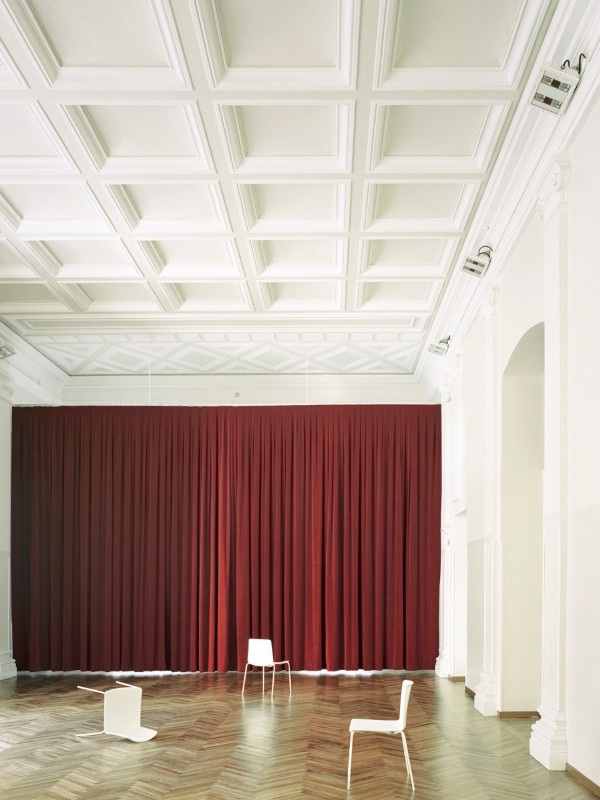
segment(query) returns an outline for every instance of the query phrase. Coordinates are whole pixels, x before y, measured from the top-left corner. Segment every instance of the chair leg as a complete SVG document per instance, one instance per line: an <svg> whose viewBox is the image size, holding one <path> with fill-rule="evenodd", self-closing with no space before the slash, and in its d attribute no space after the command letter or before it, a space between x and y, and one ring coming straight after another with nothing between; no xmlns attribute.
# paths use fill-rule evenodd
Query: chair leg
<svg viewBox="0 0 600 800"><path fill-rule="evenodd" d="M244 695L244 691L245 687L247 673L248 667L248 663L247 663L245 668L243 684L242 691L242 696Z"/></svg>
<svg viewBox="0 0 600 800"><path fill-rule="evenodd" d="M348 761L347 784L348 791L350 787L351 775L351 767L352 757L353 741L354 731L350 732L349 755Z"/></svg>
<svg viewBox="0 0 600 800"><path fill-rule="evenodd" d="M410 778L413 791L415 791L415 787L409 755L406 737L402 730L401 734L403 745L404 753L406 764L408 774Z"/></svg>
<svg viewBox="0 0 600 800"><path fill-rule="evenodd" d="M272 700L274 696L274 690L275 672L276 668L277 667L273 666L272 673L272 685L271 696Z"/></svg>
<svg viewBox="0 0 600 800"><path fill-rule="evenodd" d="M263 665L262 670L262 692L264 696L265 675L265 668Z"/></svg>
<svg viewBox="0 0 600 800"><path fill-rule="evenodd" d="M289 661L287 662L288 668L288 673L289 687L289 691L290 695L292 693L291 682L291 666Z"/></svg>

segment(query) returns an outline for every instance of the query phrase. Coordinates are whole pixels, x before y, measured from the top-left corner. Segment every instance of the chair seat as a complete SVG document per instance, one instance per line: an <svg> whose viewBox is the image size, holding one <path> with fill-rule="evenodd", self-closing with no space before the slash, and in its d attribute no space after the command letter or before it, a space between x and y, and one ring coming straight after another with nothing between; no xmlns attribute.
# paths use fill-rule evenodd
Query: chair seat
<svg viewBox="0 0 600 800"><path fill-rule="evenodd" d="M365 719L356 718L351 720L349 728L350 732L370 732L396 734L403 729L397 720L387 720Z"/></svg>
<svg viewBox="0 0 600 800"><path fill-rule="evenodd" d="M125 729L121 729L113 731L106 729L103 733L110 735L115 735L136 742L143 742L148 741L155 737L157 733L157 731L153 729L145 727L137 727L139 728Z"/></svg>

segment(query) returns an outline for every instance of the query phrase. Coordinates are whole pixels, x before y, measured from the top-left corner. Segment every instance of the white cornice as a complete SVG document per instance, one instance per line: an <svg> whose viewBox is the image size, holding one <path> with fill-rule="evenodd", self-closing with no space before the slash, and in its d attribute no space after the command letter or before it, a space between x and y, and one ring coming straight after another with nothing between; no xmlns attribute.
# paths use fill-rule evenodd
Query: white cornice
<svg viewBox="0 0 600 800"><path fill-rule="evenodd" d="M475 249L483 230L487 231L488 242L494 251L491 267L485 277L478 280L455 271L444 300L444 306L438 317L438 328L433 334L452 335L453 345L457 347L472 324L492 282L497 280L515 241L535 208L544 185L574 138L584 118L587 108L600 92L600 60L597 56L600 39L600 4L592 4L578 0L560 3L547 38L547 45L540 53L533 67L490 181L493 191L484 196L457 263L462 265L465 255ZM564 117L556 117L532 106L530 97L542 66L547 63L561 63L567 58L573 59L584 50L596 57L587 59L581 82ZM461 317L455 318L455 309L462 309Z"/></svg>

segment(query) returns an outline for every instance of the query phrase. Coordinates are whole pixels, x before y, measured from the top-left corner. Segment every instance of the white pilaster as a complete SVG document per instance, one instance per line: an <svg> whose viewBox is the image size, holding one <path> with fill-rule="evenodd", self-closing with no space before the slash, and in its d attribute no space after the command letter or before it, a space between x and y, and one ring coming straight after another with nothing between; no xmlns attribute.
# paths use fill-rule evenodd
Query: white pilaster
<svg viewBox="0 0 600 800"><path fill-rule="evenodd" d="M464 489L462 433L462 395L460 384L461 354L451 354L443 372L441 385L443 444L443 480L441 548L440 612L440 649L434 672L440 677L456 677L465 675L466 667L466 544L463 525L457 524L456 514L462 514L464 507Z"/></svg>
<svg viewBox="0 0 600 800"><path fill-rule="evenodd" d="M567 751L565 705L567 524L567 328L568 204L567 189L569 174L568 163L560 161L556 163L539 199L538 208L544 223L545 398L544 405L544 471L543 504L544 526L543 557L542 682L540 720L533 725L530 740L530 753L548 769L566 770Z"/></svg>
<svg viewBox="0 0 600 800"><path fill-rule="evenodd" d="M10 495L11 491L11 476L12 382L10 376L0 368L0 679L14 677L17 671L12 652L10 554L11 530Z"/></svg>
<svg viewBox="0 0 600 800"><path fill-rule="evenodd" d="M502 558L499 517L500 501L501 409L501 388L498 352L498 288L492 287L482 307L485 324L485 372L483 377L485 390L484 473L485 521L483 579L484 606L483 611L483 667L475 693L474 706L484 716L496 715L499 707L500 689L500 658L501 636L500 626Z"/></svg>
<svg viewBox="0 0 600 800"><path fill-rule="evenodd" d="M435 666L435 672L438 677L450 677L452 673L453 636L454 620L453 611L454 577L451 530L447 527L441 529L441 564L440 587L440 647Z"/></svg>

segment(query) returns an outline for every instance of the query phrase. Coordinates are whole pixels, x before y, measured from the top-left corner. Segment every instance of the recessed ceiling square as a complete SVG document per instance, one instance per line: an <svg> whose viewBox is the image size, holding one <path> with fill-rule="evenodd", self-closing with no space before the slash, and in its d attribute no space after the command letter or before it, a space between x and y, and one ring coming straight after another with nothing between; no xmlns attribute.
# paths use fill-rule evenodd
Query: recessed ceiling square
<svg viewBox="0 0 600 800"><path fill-rule="evenodd" d="M487 118L487 106L479 105L451 104L421 105L389 105L386 109L382 143L382 156L387 157L415 157L474 156Z"/></svg>
<svg viewBox="0 0 600 800"><path fill-rule="evenodd" d="M246 216L250 228L264 229L280 227L286 225L301 229L314 229L316 224L319 228L327 226L334 228L342 226L346 184L332 183L296 182L298 183L265 183L245 184L240 186Z"/></svg>
<svg viewBox="0 0 600 800"><path fill-rule="evenodd" d="M149 0L67 0L27 0L43 32L49 45L63 67L134 67L167 66L169 62L159 29L153 3Z"/></svg>
<svg viewBox="0 0 600 800"><path fill-rule="evenodd" d="M337 106L328 104L310 105L274 105L253 105L237 106L235 112L241 134L244 155L251 157L270 157L325 156L332 157L337 155Z"/></svg>
<svg viewBox="0 0 600 800"><path fill-rule="evenodd" d="M455 215L462 195L463 185L459 183L408 183L381 183L374 187L375 194L373 215L376 220L412 220L424 218L442 220L451 220Z"/></svg>
<svg viewBox="0 0 600 800"><path fill-rule="evenodd" d="M188 280L196 278L200 280L211 277L240 275L234 259L234 253L230 242L217 239L176 239L155 241L153 244L163 266L160 274L163 279L167 278L171 281L175 276L184 277Z"/></svg>
<svg viewBox="0 0 600 800"><path fill-rule="evenodd" d="M197 17L199 36L205 47L209 65L209 73L214 87L232 89L321 89L354 88L356 79L357 50L355 46L360 16L358 0L265 0L249 2L238 0L215 0L208 2L196 0L194 7Z"/></svg>
<svg viewBox="0 0 600 800"><path fill-rule="evenodd" d="M178 283L174 285L182 300L181 311L192 311L217 312L225 310L237 311L250 310L240 282L233 282Z"/></svg>
<svg viewBox="0 0 600 800"><path fill-rule="evenodd" d="M367 240L365 254L366 268L381 266L397 266L402 267L407 266L420 268L424 267L429 268L434 267L439 261L443 248L445 240L440 238L419 238L407 237L405 238Z"/></svg>
<svg viewBox="0 0 600 800"><path fill-rule="evenodd" d="M185 221L193 223L219 220L215 205L215 187L202 183L173 183L165 184L127 184L121 188L134 211L135 215L140 222L176 222L181 223Z"/></svg>
<svg viewBox="0 0 600 800"><path fill-rule="evenodd" d="M198 155L198 148L190 127L185 105L123 105L90 105L82 107L82 112L90 127L99 138L102 143L105 154L110 157L144 158L191 157Z"/></svg>
<svg viewBox="0 0 600 800"><path fill-rule="evenodd" d="M480 3L469 0L453 0L447 3L436 0L419 0L411 3L400 2L397 22L393 64L395 68L501 68L505 63L515 30L515 22L525 4L524 0L486 0Z"/></svg>
<svg viewBox="0 0 600 800"><path fill-rule="evenodd" d="M0 286L0 295L2 299L3 311L8 311L11 306L33 306L38 305L47 307L54 306L61 306L60 302L54 294L44 284L31 282L23 283L18 283L3 282ZM31 314L31 307L27 310Z"/></svg>
<svg viewBox="0 0 600 800"><path fill-rule="evenodd" d="M257 260L259 272L264 275L271 275L276 272L280 277L287 276L305 277L309 275L335 274L340 272L341 243L335 239L275 239L253 242Z"/></svg>
<svg viewBox="0 0 600 800"><path fill-rule="evenodd" d="M363 283L361 287L361 297L360 308L368 310L399 308L405 308L409 306L415 306L423 308L430 302L432 294L432 281L404 280L406 281L374 281Z"/></svg>
<svg viewBox="0 0 600 800"><path fill-rule="evenodd" d="M100 309L107 310L121 310L129 308L152 310L159 310L156 303L145 284L137 283L126 283L106 282L100 283L86 282L80 284L80 288L91 301L91 311Z"/></svg>
<svg viewBox="0 0 600 800"><path fill-rule="evenodd" d="M11 266L22 263L22 259L13 248L7 243L0 241L0 266Z"/></svg>
<svg viewBox="0 0 600 800"><path fill-rule="evenodd" d="M31 222L40 221L54 221L63 220L66 227L74 221L86 221L97 222L99 218L98 208L88 193L82 186L70 184L5 184L0 187L0 195L4 197L10 206L23 221Z"/></svg>
<svg viewBox="0 0 600 800"><path fill-rule="evenodd" d="M20 87L25 88L25 85L21 76L16 68L14 63L4 48L2 43L0 40L0 88L11 88Z"/></svg>
<svg viewBox="0 0 600 800"><path fill-rule="evenodd" d="M338 38L337 33L339 0L263 0L259 3L234 0L219 0L215 3L227 67L242 68L331 68L337 65Z"/></svg>
<svg viewBox="0 0 600 800"><path fill-rule="evenodd" d="M7 103L0 106L3 121L0 125L0 151L3 160L9 157L35 157L39 158L56 157L57 151L50 137L50 129L42 127L42 117L34 111L32 107L24 103L16 104Z"/></svg>
<svg viewBox="0 0 600 800"><path fill-rule="evenodd" d="M46 242L45 246L59 263L62 267L91 266L101 267L108 266L125 266L130 263L122 247L114 240L88 239L84 241L74 239L72 240L61 240Z"/></svg>
<svg viewBox="0 0 600 800"><path fill-rule="evenodd" d="M310 282L291 281L287 282L270 282L264 286L268 291L270 297L269 310L285 309L306 312L339 309L340 303L340 287L338 283L326 281L316 281Z"/></svg>

